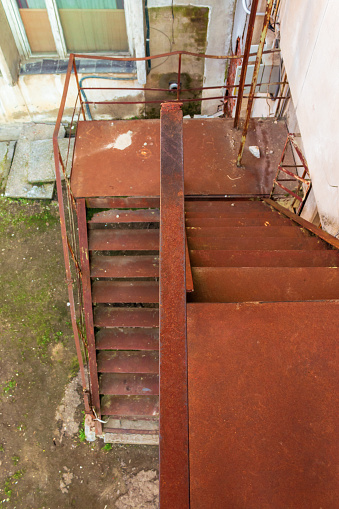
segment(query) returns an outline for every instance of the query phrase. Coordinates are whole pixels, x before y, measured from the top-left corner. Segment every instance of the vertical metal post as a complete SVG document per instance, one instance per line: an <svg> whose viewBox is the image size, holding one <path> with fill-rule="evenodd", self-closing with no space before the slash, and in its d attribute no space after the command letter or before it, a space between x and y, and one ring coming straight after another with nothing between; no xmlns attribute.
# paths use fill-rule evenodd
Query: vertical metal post
<svg viewBox="0 0 339 509"><path fill-rule="evenodd" d="M180 99L180 90L181 72L181 53L179 54L178 67L178 79L177 96L177 101L181 100Z"/></svg>
<svg viewBox="0 0 339 509"><path fill-rule="evenodd" d="M183 128L181 103L164 103L161 108L161 164L160 239L160 408L160 505L162 509L189 509L188 399L187 374L186 302L185 234L184 197L183 138Z"/></svg>
<svg viewBox="0 0 339 509"><path fill-rule="evenodd" d="M250 14L246 40L244 53L238 94L236 108L234 123L234 127L237 128L238 126L241 108L244 90L245 81L247 72L250 50L253 34L255 21L257 10L259 0L253 0Z"/></svg>
<svg viewBox="0 0 339 509"><path fill-rule="evenodd" d="M253 107L254 95L257 83L258 75L260 67L264 45L267 33L268 26L270 21L270 17L274 0L268 0L266 11L264 19L262 32L261 34L256 60L253 75L251 87L249 96L247 108L246 118L243 130L240 148L237 161L237 166L241 166L241 162L242 158L247 135L252 109Z"/></svg>
<svg viewBox="0 0 339 509"><path fill-rule="evenodd" d="M75 58L73 58L73 68L76 81L80 100L81 111L83 116L83 120L86 120L85 110L84 109L83 104L80 87L77 70L76 67L76 63ZM74 55L72 56L74 57Z"/></svg>

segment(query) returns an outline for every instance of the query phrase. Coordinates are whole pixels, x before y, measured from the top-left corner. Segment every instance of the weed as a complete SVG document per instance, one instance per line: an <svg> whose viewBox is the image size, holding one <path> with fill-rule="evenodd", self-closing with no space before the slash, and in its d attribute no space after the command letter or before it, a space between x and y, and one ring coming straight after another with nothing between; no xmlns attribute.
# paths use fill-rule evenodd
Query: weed
<svg viewBox="0 0 339 509"><path fill-rule="evenodd" d="M9 381L3 386L3 394L6 394L11 395L12 391L16 386L16 381L13 379Z"/></svg>
<svg viewBox="0 0 339 509"><path fill-rule="evenodd" d="M79 362L77 356L75 356L71 359L70 370L70 376L71 378L75 377L78 373L79 369Z"/></svg>
<svg viewBox="0 0 339 509"><path fill-rule="evenodd" d="M13 456L12 457L12 461L15 466L17 465L20 459L20 457L15 455Z"/></svg>
<svg viewBox="0 0 339 509"><path fill-rule="evenodd" d="M4 452L4 448L3 444L0 444L0 452Z"/></svg>
<svg viewBox="0 0 339 509"><path fill-rule="evenodd" d="M84 442L86 441L85 428L85 416L84 414L83 420L80 427L79 432L79 438L80 442Z"/></svg>
<svg viewBox="0 0 339 509"><path fill-rule="evenodd" d="M106 452L111 450L112 448L112 444L110 443L105 444L102 448L102 450Z"/></svg>
<svg viewBox="0 0 339 509"><path fill-rule="evenodd" d="M24 474L24 470L18 470L11 476L7 478L5 482L4 489L2 490L7 498L2 500L0 500L0 505L2 505L7 502L9 502L13 491L13 486L17 483L19 479L21 479Z"/></svg>

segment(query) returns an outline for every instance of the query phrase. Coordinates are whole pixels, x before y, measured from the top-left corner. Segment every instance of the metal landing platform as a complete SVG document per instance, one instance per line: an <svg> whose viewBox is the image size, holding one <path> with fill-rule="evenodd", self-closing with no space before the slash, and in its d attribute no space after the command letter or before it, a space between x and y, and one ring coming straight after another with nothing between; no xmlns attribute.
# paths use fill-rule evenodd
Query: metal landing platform
<svg viewBox="0 0 339 509"><path fill-rule="evenodd" d="M270 192L287 134L285 123L271 119L259 120L251 120L243 160L243 166L239 169L236 164L241 138L241 130L233 129L233 119L220 118L210 119L183 119L185 186L185 195L266 195ZM83 121L78 124L71 181L71 186L75 197L134 196L160 196L160 120L119 120L117 121ZM260 159L255 158L247 148L252 145L259 146L261 155Z"/></svg>

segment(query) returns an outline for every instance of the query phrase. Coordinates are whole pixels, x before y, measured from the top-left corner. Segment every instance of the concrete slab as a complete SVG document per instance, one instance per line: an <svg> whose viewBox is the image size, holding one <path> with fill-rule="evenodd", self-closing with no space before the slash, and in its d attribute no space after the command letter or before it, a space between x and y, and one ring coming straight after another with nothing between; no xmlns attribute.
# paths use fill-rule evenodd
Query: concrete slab
<svg viewBox="0 0 339 509"><path fill-rule="evenodd" d="M30 149L28 171L28 182L33 184L38 183L52 182L56 180L53 149L53 144L52 140L38 140L30 142ZM59 146L62 158L66 166L66 162L68 149L69 146L69 155L67 165L66 173L69 178L70 175L74 144L75 138L65 138L59 140ZM62 174L62 179L64 178Z"/></svg>
<svg viewBox="0 0 339 509"><path fill-rule="evenodd" d="M1 191L5 186L10 169L14 153L15 145L16 142L12 141L7 142L0 142L0 187Z"/></svg>
<svg viewBox="0 0 339 509"><path fill-rule="evenodd" d="M30 141L22 139L17 142L16 149L11 169L9 174L5 192L5 196L9 197L18 198L45 199L50 199L53 197L54 187L54 183L39 185L33 185L28 182L28 171L30 147Z"/></svg>
<svg viewBox="0 0 339 509"><path fill-rule="evenodd" d="M6 124L1 124L0 127L0 141L14 141L18 139L19 139L22 129L23 125L21 124L10 125Z"/></svg>
<svg viewBox="0 0 339 509"><path fill-rule="evenodd" d="M25 124L22 128L20 138L25 139L29 141L43 140L52 139L55 126L52 124L40 124L31 123ZM65 138L65 128L61 125L59 134L58 138Z"/></svg>

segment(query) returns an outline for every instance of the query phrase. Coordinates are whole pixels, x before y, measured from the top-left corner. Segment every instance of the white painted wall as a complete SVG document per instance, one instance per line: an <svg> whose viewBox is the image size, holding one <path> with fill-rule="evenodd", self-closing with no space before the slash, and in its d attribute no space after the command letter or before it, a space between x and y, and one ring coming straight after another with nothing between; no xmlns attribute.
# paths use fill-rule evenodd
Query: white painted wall
<svg viewBox="0 0 339 509"><path fill-rule="evenodd" d="M338 57L339 51L338 23L339 17L339 0L283 0L281 14L281 47L301 134L305 153L311 174L315 198L323 228L333 235L339 236L339 168L338 133L339 104L338 95L339 71Z"/></svg>
<svg viewBox="0 0 339 509"><path fill-rule="evenodd" d="M230 53L234 11L236 0L174 0L174 5L191 5L199 7L209 7L209 17L207 35L207 41L206 54L215 55L226 55ZM226 68L226 61L218 60L206 59L204 70L204 86L214 86L224 83L225 72ZM202 101L202 114L211 114L216 113L220 101ZM172 6L172 0L148 0L148 7L157 7ZM203 97L212 97L218 95L223 95L222 87L220 90L203 91Z"/></svg>

